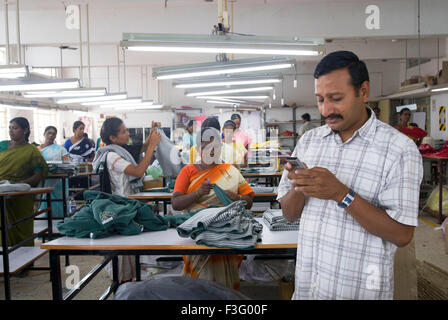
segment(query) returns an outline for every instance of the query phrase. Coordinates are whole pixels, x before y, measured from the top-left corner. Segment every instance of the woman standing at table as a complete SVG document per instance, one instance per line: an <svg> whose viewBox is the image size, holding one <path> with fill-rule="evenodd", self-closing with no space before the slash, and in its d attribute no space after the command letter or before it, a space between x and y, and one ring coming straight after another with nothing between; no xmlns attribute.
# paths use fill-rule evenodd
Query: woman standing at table
<svg viewBox="0 0 448 320"><path fill-rule="evenodd" d="M184 167L177 177L171 202L173 209L188 212L196 211L209 206L223 206L213 189L213 185L217 185L226 193L227 197L234 201L243 200L247 202L246 209L252 206L254 194L251 188L236 168L230 164L220 162L221 148L221 137L218 129L203 127L197 138L197 144L201 158L200 163L190 164ZM243 259L242 255L192 255L183 257L184 263L182 275L215 281L234 289L238 289L240 283L239 268Z"/></svg>
<svg viewBox="0 0 448 320"><path fill-rule="evenodd" d="M238 168L241 166L247 166L247 150L242 143L233 139L236 128L235 122L231 120L227 120L223 126L223 135L224 135L223 139L222 158L224 162L229 163L234 165Z"/></svg>
<svg viewBox="0 0 448 320"><path fill-rule="evenodd" d="M55 143L55 141L57 134L57 129L53 126L49 126L45 128L44 135L45 139L44 143L37 147L41 151L42 155L46 161L69 161L69 156L67 150L62 146ZM59 199L63 199L62 180L58 179L49 179L45 181L44 187L52 187L56 188L51 192L51 198L54 200ZM61 201L52 201L52 218L64 218L63 204ZM68 185L68 181L66 179L66 199L68 199L69 191ZM47 208L47 204L44 200L41 205L40 210ZM45 199L46 195L42 198Z"/></svg>
<svg viewBox="0 0 448 320"><path fill-rule="evenodd" d="M92 146L88 139L84 137L85 124L81 121L75 121L73 125L73 129L74 135L68 139L66 141L64 145L65 149L68 150L69 154L70 161L75 162L88 162L92 161L96 150Z"/></svg>
<svg viewBox="0 0 448 320"><path fill-rule="evenodd" d="M0 180L7 180L11 182L22 183L28 184L32 187L36 187L40 182L46 178L48 170L47 164L38 149L33 145L29 144L30 128L28 120L22 117L18 117L11 120L9 124L9 130L10 140L0 141ZM34 205L34 195L29 195L6 199L7 224L9 224L21 219L32 214ZM8 230L7 236L8 245L13 246L32 236L33 234L33 218L27 221L19 224ZM27 244L27 246L34 246L33 241Z"/></svg>
<svg viewBox="0 0 448 320"><path fill-rule="evenodd" d="M149 167L151 159L160 140L160 134L156 129L159 123L152 122L152 129L150 135L141 148L140 153L145 152L144 156L138 164L125 147L130 138L129 132L122 120L118 118L110 118L105 120L102 126L100 134L102 140L106 145L98 150L92 163L94 172L99 172L105 164L110 180L112 194L126 197L138 192L143 185L143 179L146 169ZM132 281L135 276L135 263L134 256L119 256L119 281L122 283ZM112 276L111 263L105 266L111 278Z"/></svg>

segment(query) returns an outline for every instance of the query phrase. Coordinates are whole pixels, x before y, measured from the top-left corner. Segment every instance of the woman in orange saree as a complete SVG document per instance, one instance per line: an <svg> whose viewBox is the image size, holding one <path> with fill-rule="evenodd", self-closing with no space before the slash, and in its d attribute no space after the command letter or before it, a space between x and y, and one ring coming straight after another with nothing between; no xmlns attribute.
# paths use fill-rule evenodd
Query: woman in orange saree
<svg viewBox="0 0 448 320"><path fill-rule="evenodd" d="M220 162L221 144L220 132L214 128L202 128L201 133L197 138L201 159L200 163L186 165L177 176L172 198L172 205L174 210L181 210L185 213L199 210L211 206L223 206L213 188L215 184L226 193L227 197L233 201L246 200L248 210L252 205L254 193L241 174L233 165ZM243 255L195 255L191 256L183 256L184 264L182 275L214 281L238 290L240 282L238 270L243 259Z"/></svg>

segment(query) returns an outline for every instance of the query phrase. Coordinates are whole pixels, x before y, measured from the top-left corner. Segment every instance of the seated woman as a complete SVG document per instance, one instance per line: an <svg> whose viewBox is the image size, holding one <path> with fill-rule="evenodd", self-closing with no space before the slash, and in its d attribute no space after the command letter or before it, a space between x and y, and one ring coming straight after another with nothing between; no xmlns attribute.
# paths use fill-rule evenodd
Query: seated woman
<svg viewBox="0 0 448 320"><path fill-rule="evenodd" d="M201 134L197 136L197 144L201 157L201 162L185 166L177 177L171 202L173 209L191 212L210 206L223 206L212 188L214 184L220 187L232 201L245 200L247 204L246 209L252 206L254 194L251 188L236 168L230 164L220 162L221 144L220 132L214 128L201 127ZM238 289L240 281L238 270L243 259L243 255L213 255L209 256L202 255L198 256L183 256L184 268L181 274L192 277L216 281L231 288Z"/></svg>
<svg viewBox="0 0 448 320"><path fill-rule="evenodd" d="M0 180L7 180L11 182L22 183L28 184L32 187L37 187L42 180L47 177L48 168L46 162L37 148L33 145L29 144L28 140L30 135L30 126L28 120L22 117L18 117L11 120L9 124L9 133L11 140L0 141ZM34 205L34 195L29 195L25 196L15 197L6 200L7 223L12 223L32 214ZM31 237L33 234L34 221L32 219L19 224L8 230L7 235L8 246L13 246ZM31 241L27 246L32 246L35 244Z"/></svg>
<svg viewBox="0 0 448 320"><path fill-rule="evenodd" d="M223 126L223 133L224 137L223 139L222 158L224 162L229 163L234 165L238 168L241 166L247 166L247 150L241 142L234 140L234 133L236 129L236 125L234 121L228 119Z"/></svg>
<svg viewBox="0 0 448 320"><path fill-rule="evenodd" d="M94 146L92 146L89 140L84 137L84 133L85 125L82 121L75 121L73 125L73 130L74 134L71 138L67 139L64 145L65 149L68 150L69 154L70 161L75 162L92 162L95 152Z"/></svg>
<svg viewBox="0 0 448 320"><path fill-rule="evenodd" d="M68 152L64 147L54 143L57 135L57 129L53 126L47 126L44 132L45 142L36 148L41 151L42 155L46 161L68 161L69 159ZM52 218L60 218L64 217L63 204L61 201L54 201L52 200L63 199L63 195L62 180L58 179L49 179L45 181L44 187L52 187L56 188L51 192L52 205ZM66 180L66 187L65 191L67 200L69 194L68 181ZM41 207L40 208L41 210L47 208L47 204L46 201L42 201ZM44 195L43 199L44 200L46 195Z"/></svg>
<svg viewBox="0 0 448 320"><path fill-rule="evenodd" d="M142 181L146 170L149 167L151 159L160 140L160 133L156 130L152 130L150 135L143 145L141 151L145 153L141 161L137 164L133 156L123 146L129 142L130 135L128 130L122 120L118 118L110 118L105 120L102 126L100 134L102 140L106 145L98 150L93 161L93 170L97 172L101 164L105 162L109 174L112 194L126 197L138 192L143 185ZM134 256L119 256L119 281L122 282L132 281L135 276L135 263ZM112 277L112 271L111 264L107 264L107 269L110 277ZM153 122L151 127L156 129L157 125Z"/></svg>

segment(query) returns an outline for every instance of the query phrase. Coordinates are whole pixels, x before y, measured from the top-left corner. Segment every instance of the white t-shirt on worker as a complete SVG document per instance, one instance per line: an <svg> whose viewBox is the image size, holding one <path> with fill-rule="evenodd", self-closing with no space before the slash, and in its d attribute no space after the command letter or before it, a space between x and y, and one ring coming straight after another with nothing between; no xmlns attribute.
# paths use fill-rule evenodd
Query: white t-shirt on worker
<svg viewBox="0 0 448 320"><path fill-rule="evenodd" d="M130 185L129 176L124 173L125 169L131 164L130 162L125 160L116 153L114 152L109 152L107 156L107 166L109 173L111 184L112 194L118 195L126 197L134 193Z"/></svg>

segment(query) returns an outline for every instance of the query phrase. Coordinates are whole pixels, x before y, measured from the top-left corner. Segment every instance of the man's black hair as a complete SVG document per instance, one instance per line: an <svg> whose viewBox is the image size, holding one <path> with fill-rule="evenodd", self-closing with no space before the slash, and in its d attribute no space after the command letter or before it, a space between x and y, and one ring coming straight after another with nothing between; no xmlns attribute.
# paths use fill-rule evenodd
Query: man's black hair
<svg viewBox="0 0 448 320"><path fill-rule="evenodd" d="M406 111L410 111L410 109L406 107L402 109L401 109L399 113L401 115Z"/></svg>
<svg viewBox="0 0 448 320"><path fill-rule="evenodd" d="M303 120L310 121L311 119L310 115L307 113L303 114L301 117Z"/></svg>
<svg viewBox="0 0 448 320"><path fill-rule="evenodd" d="M369 76L367 68L364 62L359 59L357 55L352 52L348 51L335 51L325 56L318 64L315 69L314 74L314 78L317 79L321 76L325 75L333 71L341 69L347 68L349 73L351 77L351 84L355 87L355 92L357 95L361 86L365 81L369 81Z"/></svg>

